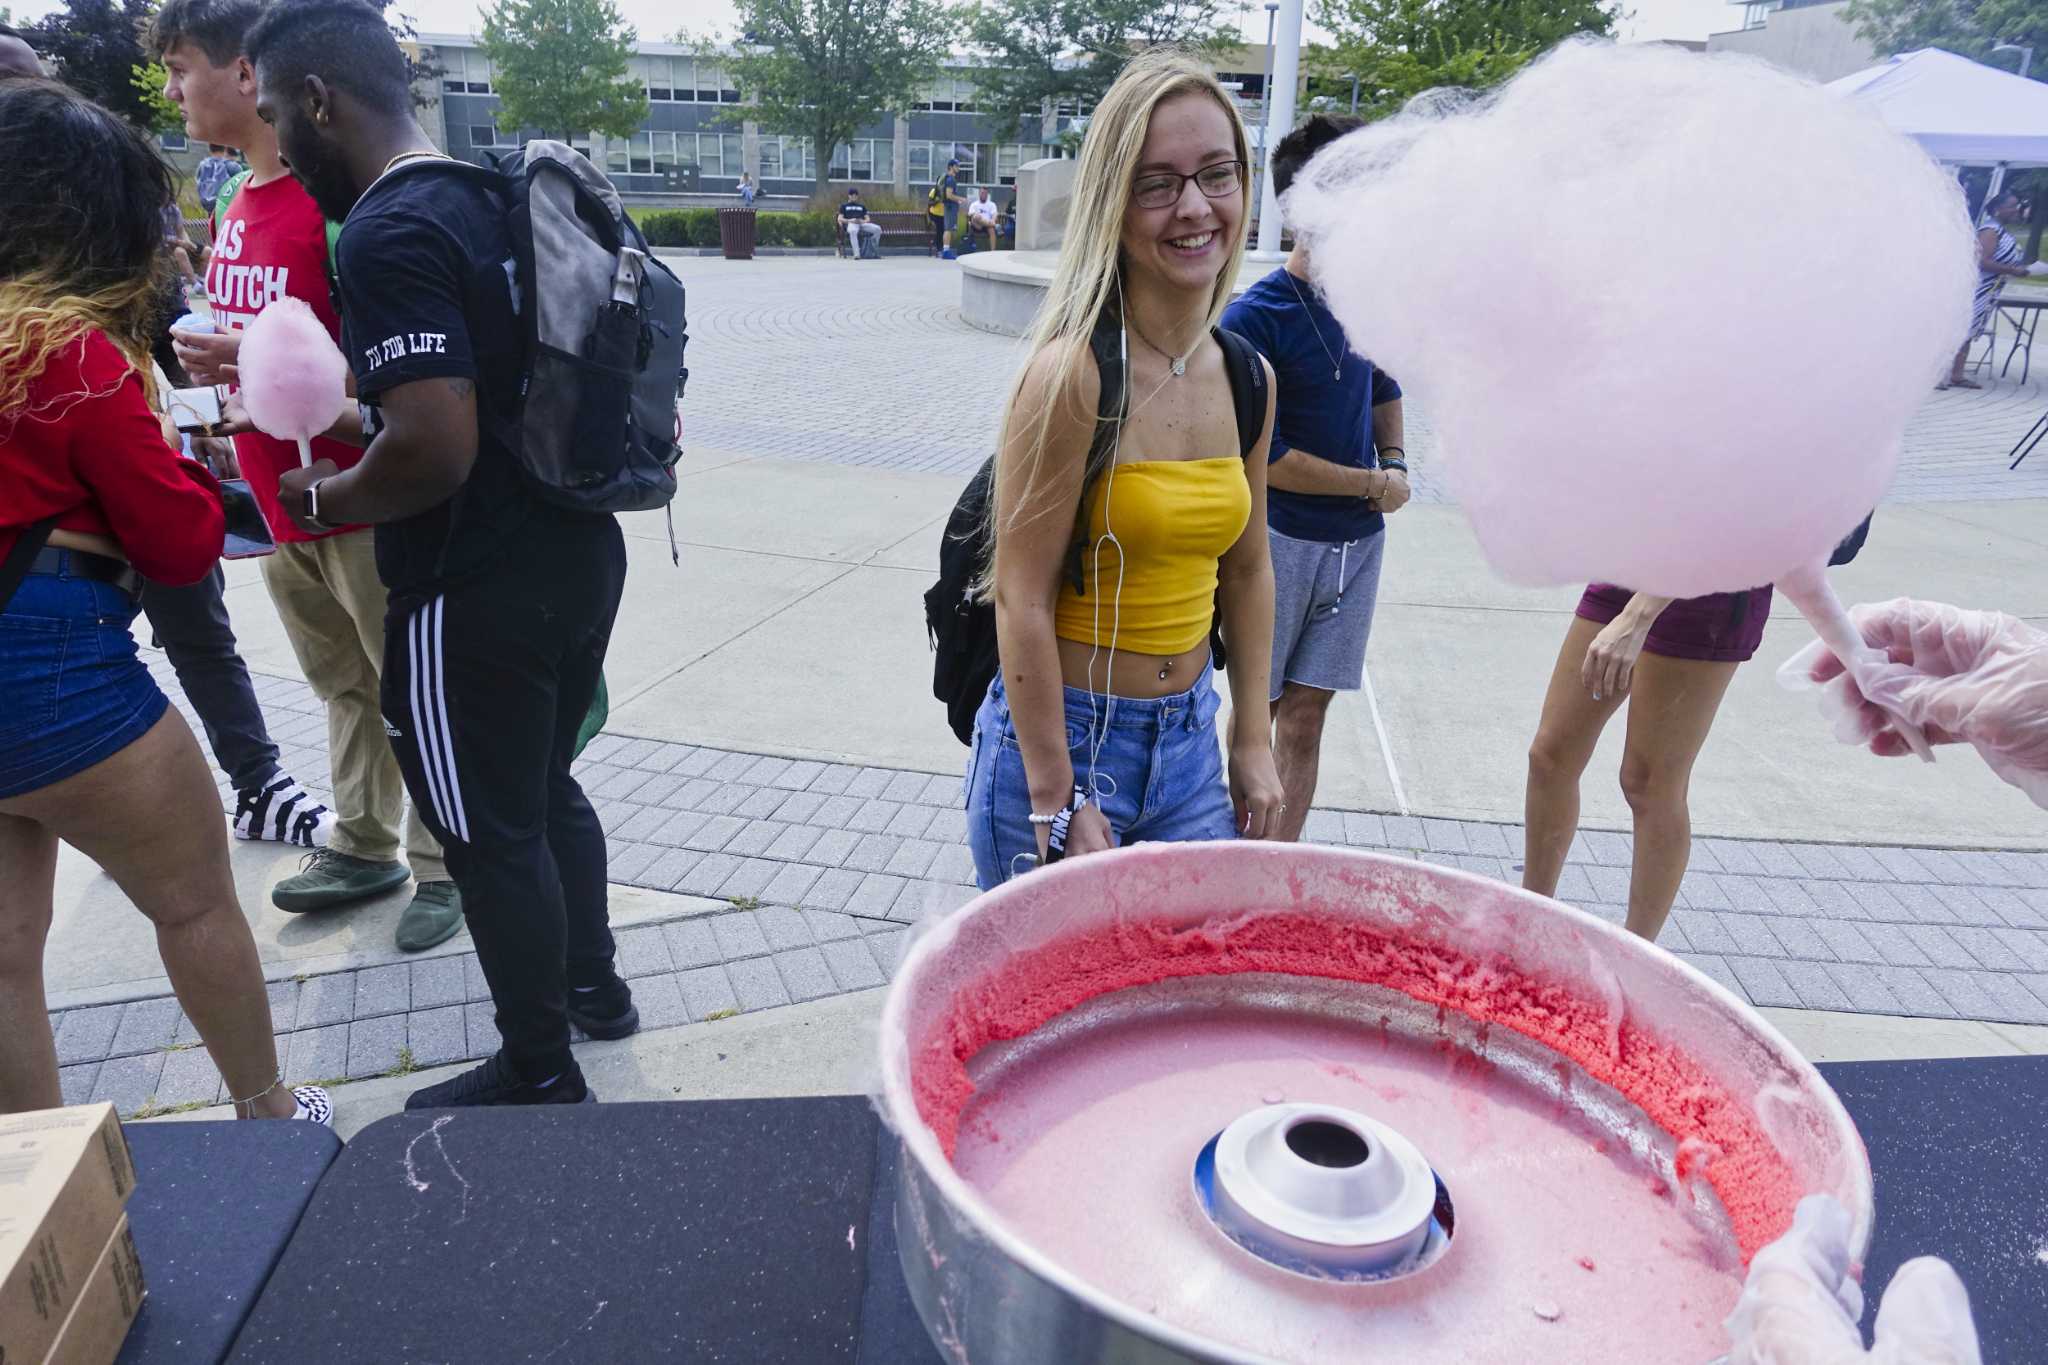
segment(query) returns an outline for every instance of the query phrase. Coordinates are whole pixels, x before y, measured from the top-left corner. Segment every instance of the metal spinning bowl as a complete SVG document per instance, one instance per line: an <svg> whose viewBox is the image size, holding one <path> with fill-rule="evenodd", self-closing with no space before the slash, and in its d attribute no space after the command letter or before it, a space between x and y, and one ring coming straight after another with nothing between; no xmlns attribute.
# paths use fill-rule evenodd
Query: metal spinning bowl
<svg viewBox="0 0 2048 1365"><path fill-rule="evenodd" d="M1388 1184L1382 1208L1338 1190L1323 1221L1313 1205L1346 1171L1283 1170L1291 1158L1258 1128L1305 1118L1352 1128L1335 1154L1302 1152L1315 1167L1364 1167L1366 1150L1413 1151L1394 1131L1307 1094L1232 1094L1215 1065L1192 1073L1219 1115L1181 1132L1132 1132L1113 1228L1136 1224L1130 1245L1085 1269L1058 1227L1007 1214L948 1157L918 1108L913 1063L1003 966L1037 950L1145 919L1184 928L1242 923L1247 912L1306 911L1434 945L1624 1008L1632 1038L1673 1041L1760 1124L1801 1189L1834 1192L1850 1211L1856 1256L1867 1250L1873 1213L1867 1156L1847 1113L1817 1072L1763 1019L1718 984L1656 947L1576 909L1483 878L1391 857L1309 846L1240 843L1144 846L1077 860L1008 883L936 926L912 944L890 989L881 1024L882 1106L903 1147L897 1219L902 1264L918 1311L948 1359L985 1365L1091 1362L1337 1360L1379 1348L1414 1361L1414 1330L1496 1275L1484 1258L1527 1254L1499 1246L1519 1204L1466 1199L1458 1173L1439 1167L1457 1214L1457 1238L1445 1242L1449 1219L1397 1283L1306 1280L1288 1259L1346 1214L1365 1231L1319 1261L1375 1253L1414 1231L1415 1188L1429 1173L1409 1162L1405 1196ZM1517 1113L1546 1112L1614 1144L1613 1165L1669 1183L1684 1229L1740 1279L1728 1213L1702 1181L1686 1181L1676 1143L1631 1100L1540 1042L1367 981L1250 971L1162 980L1104 992L966 1060L979 1104L1072 1065L1103 1071L1127 1040L1229 1038L1242 1028L1315 1029L1321 1038L1371 1038L1477 1066ZM1205 1209L1193 1153L1223 1141L1277 1172L1271 1186ZM1539 1295L1500 1331L1532 1334L1524 1359L1599 1359L1580 1338L1540 1338L1562 1311ZM1145 1261L1152 1247L1177 1260L1163 1282L1201 1281L1200 1295L1163 1294ZM1554 1328L1591 1330L1602 1300L1579 1293L1589 1307ZM1616 1265L1603 1290L1618 1299L1627 1283L1628 1266ZM1381 1215L1405 1198L1406 1223L1389 1233ZM1275 1197L1296 1207L1247 1221L1243 1208L1278 1208ZM1713 1329L1726 1305L1693 1310ZM1642 1341L1612 1358L1643 1360Z"/></svg>

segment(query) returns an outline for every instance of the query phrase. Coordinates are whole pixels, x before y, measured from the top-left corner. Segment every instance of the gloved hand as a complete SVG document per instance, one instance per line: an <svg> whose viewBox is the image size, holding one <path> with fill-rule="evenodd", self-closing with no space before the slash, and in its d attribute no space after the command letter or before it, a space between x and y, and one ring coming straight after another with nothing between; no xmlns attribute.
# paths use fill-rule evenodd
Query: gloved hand
<svg viewBox="0 0 2048 1365"><path fill-rule="evenodd" d="M1858 1325L1863 1305L1862 1292L1849 1276L1849 1215L1833 1196L1809 1195L1799 1203L1792 1228L1753 1258L1742 1295L1726 1323L1731 1342L1727 1365L1981 1365L1981 1354L1965 1288L1951 1267L1937 1258L1920 1257L1901 1266L1883 1298L1875 1325L1876 1343L1866 1352Z"/></svg>
<svg viewBox="0 0 2048 1365"><path fill-rule="evenodd" d="M1845 674L1841 662L1817 640L1779 669L1780 683L1795 690L1819 686L1822 713L1834 720L1837 737L1887 757L1909 752L1887 711L1920 726L1930 744L1970 743L1999 777L2023 790L2036 804L2048 808L2048 635L2006 615L1902 598L1853 608L1850 615L1867 643L1890 659L1860 688Z"/></svg>

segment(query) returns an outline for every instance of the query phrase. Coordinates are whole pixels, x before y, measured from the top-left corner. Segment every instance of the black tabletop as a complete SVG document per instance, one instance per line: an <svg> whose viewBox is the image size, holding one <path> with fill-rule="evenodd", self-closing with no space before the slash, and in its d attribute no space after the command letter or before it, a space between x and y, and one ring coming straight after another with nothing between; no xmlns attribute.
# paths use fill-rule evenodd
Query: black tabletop
<svg viewBox="0 0 2048 1365"><path fill-rule="evenodd" d="M234 1348L236 1361L372 1361L661 1360L928 1365L938 1359L909 1301L894 1250L895 1144L862 1097L826 1097L394 1115L363 1131L332 1166ZM1867 1140L1876 1177L1877 1233L1865 1274L1872 1310L1900 1262L1935 1254L1954 1263L1971 1291L1989 1365L2040 1365L2048 1335L2048 1186L2048 1057L1824 1065ZM156 1286L157 1269L144 1246L144 1267Z"/></svg>
<svg viewBox="0 0 2048 1365"><path fill-rule="evenodd" d="M121 1365L184 1365L223 1358L295 1230L315 1188L343 1145L330 1130L311 1123L184 1121L128 1124L124 1129L138 1178L127 1212L149 1294L118 1358Z"/></svg>
<svg viewBox="0 0 2048 1365"><path fill-rule="evenodd" d="M399 1114L357 1134L327 1177L234 1350L237 1362L559 1361L918 1362L916 1354L862 1348L862 1302L872 1277L905 1301L892 1243L877 1245L892 1206L875 1181L878 1121L863 1097L830 1097Z"/></svg>
<svg viewBox="0 0 2048 1365"><path fill-rule="evenodd" d="M1900 1264L1916 1256L1937 1255L1954 1265L1971 1295L1986 1365L2037 1365L2048 1360L2048 1147L2048 1057L2003 1057L1823 1064L1820 1068L1848 1108L1868 1146L1875 1182L1876 1226L1865 1274L1868 1331L1882 1291Z"/></svg>

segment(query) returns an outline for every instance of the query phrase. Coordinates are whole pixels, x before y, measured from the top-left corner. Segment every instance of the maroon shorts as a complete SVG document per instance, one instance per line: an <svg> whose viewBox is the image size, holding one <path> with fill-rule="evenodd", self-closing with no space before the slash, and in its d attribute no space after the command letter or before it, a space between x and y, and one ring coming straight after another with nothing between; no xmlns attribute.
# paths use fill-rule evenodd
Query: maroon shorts
<svg viewBox="0 0 2048 1365"><path fill-rule="evenodd" d="M1651 627L1644 646L1646 651L1667 657L1715 662L1742 662L1751 658L1760 644L1772 601L1772 588L1768 585L1742 592L1716 594L1671 602ZM1604 624L1618 616L1634 594L1629 589L1595 583L1587 588L1575 610L1578 617Z"/></svg>

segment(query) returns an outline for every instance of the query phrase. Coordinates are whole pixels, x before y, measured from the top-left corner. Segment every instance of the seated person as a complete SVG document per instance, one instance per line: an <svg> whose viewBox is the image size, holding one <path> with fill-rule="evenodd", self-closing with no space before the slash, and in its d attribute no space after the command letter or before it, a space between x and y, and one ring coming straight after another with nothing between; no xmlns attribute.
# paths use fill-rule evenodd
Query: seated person
<svg viewBox="0 0 2048 1365"><path fill-rule="evenodd" d="M838 212L838 220L847 236L851 258L860 259L864 241L873 244L875 257L879 258L880 225L869 221L867 208L860 198L860 190L850 187Z"/></svg>
<svg viewBox="0 0 2048 1365"><path fill-rule="evenodd" d="M988 189L984 187L977 190L977 196L967 207L969 234L978 248L995 249L1000 217L1000 209L990 197Z"/></svg>

